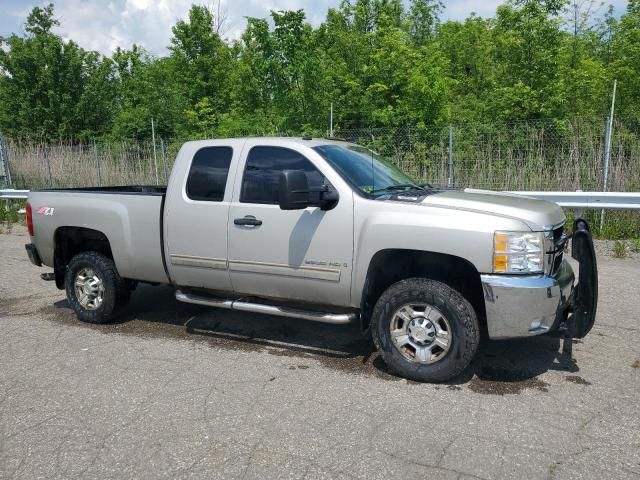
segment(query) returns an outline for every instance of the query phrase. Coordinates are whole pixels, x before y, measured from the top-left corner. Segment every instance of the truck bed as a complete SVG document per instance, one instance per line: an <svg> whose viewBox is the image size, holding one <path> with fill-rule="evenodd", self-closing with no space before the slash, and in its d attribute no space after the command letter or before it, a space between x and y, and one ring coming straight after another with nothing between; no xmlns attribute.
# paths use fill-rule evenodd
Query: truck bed
<svg viewBox="0 0 640 480"><path fill-rule="evenodd" d="M78 228L94 230L103 234L107 237L116 267L122 277L137 280L161 283L169 282L165 266L162 239L163 212L166 188L155 186L111 186L107 187L93 187L39 190L30 192L28 200L33 212L33 220L35 232L34 243L45 265L53 266L53 262L56 232L64 228Z"/></svg>

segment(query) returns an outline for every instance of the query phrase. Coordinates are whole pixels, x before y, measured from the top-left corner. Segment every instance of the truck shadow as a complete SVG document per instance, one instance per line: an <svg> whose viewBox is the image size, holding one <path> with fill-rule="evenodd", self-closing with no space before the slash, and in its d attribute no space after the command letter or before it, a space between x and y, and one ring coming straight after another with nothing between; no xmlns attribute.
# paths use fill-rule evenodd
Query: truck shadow
<svg viewBox="0 0 640 480"><path fill-rule="evenodd" d="M372 375L391 380L405 381L390 372L372 344L363 337L358 324L332 325L294 319L226 310L181 303L175 300L173 289L163 286L153 287L142 285L134 293L130 303L116 323L101 326L85 325L106 334L121 334L145 337L178 338L205 342L212 348L243 351L262 351L272 355L290 357L295 368L295 359L313 359L326 367L352 373ZM482 340L475 360L461 375L447 383L448 388L454 390L465 384L475 392L492 394L519 393L522 389L531 388L546 391L546 384L536 377L550 370L576 372L578 368L571 356L561 353L563 339L551 336L542 336L523 339L496 341ZM69 320L76 323L67 301L56 302L56 307L68 310Z"/></svg>

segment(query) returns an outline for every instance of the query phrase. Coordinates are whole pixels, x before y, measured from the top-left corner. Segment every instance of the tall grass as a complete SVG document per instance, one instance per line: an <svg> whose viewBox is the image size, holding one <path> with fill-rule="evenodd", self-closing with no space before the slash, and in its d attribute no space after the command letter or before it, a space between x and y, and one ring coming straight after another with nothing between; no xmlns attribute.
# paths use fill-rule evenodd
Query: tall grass
<svg viewBox="0 0 640 480"><path fill-rule="evenodd" d="M53 143L43 142L29 142L8 140L7 148L13 179L18 188L55 188L85 186L152 184L165 184L170 168L166 163L166 151L161 148L160 141L156 146L155 161L152 142L77 143L70 141Z"/></svg>

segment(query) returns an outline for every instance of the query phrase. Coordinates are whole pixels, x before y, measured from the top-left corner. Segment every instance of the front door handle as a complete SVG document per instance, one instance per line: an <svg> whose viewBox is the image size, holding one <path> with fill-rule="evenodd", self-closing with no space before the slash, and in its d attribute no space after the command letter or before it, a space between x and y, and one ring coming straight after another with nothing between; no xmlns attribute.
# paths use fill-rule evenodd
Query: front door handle
<svg viewBox="0 0 640 480"><path fill-rule="evenodd" d="M257 219L253 216L252 215L248 215L242 218L238 218L234 219L234 224L236 225L251 226L258 226L262 225L262 221Z"/></svg>

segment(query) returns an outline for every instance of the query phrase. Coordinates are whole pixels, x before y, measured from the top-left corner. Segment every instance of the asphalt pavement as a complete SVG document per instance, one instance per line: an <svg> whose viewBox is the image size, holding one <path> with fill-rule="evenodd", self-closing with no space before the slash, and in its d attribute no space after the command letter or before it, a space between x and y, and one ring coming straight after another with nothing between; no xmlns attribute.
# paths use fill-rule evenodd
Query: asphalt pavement
<svg viewBox="0 0 640 480"><path fill-rule="evenodd" d="M476 360L459 378L442 385L413 383L391 375L355 326L337 326L180 304L167 286L139 286L118 323L98 327L78 322L56 285L40 280L39 274L48 270L30 265L23 246L28 238L22 226L0 237L0 478L45 479L176 478L408 479L509 478L545 479L640 478L640 260L599 257L600 304L595 328L585 340L574 340L571 357L562 353L563 339L550 336L499 342L484 341Z"/></svg>

